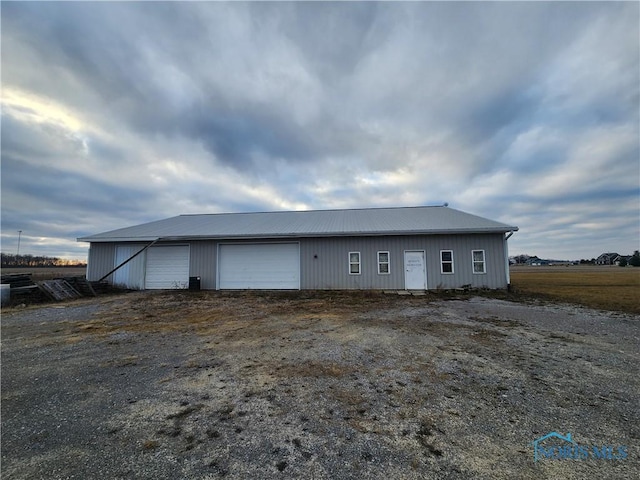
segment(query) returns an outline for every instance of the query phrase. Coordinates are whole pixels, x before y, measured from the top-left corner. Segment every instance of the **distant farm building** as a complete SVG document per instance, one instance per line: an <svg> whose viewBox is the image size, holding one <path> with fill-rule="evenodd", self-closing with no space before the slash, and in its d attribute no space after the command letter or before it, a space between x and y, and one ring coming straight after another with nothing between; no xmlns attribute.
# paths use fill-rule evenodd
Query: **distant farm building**
<svg viewBox="0 0 640 480"><path fill-rule="evenodd" d="M541 259L537 257L530 257L525 263L526 265L535 266L540 266L549 265L550 261L549 260Z"/></svg>
<svg viewBox="0 0 640 480"><path fill-rule="evenodd" d="M621 256L617 253L604 253L597 257L595 264L599 265L614 265L616 260Z"/></svg>

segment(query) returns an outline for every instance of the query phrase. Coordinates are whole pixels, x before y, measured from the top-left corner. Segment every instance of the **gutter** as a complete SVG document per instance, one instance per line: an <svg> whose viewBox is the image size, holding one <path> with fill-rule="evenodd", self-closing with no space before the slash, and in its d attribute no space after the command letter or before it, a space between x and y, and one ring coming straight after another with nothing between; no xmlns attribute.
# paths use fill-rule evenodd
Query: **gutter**
<svg viewBox="0 0 640 480"><path fill-rule="evenodd" d="M510 274L509 256L508 249L508 245L507 240L517 231L517 227L516 229L511 231L504 237L503 242L503 246L505 261L505 275L507 286L507 291L511 291Z"/></svg>

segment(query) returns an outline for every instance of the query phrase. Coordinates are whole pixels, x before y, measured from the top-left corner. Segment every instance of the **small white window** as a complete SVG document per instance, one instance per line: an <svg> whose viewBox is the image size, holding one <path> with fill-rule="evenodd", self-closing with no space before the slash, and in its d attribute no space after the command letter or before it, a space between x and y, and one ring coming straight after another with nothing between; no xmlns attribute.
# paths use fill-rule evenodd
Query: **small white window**
<svg viewBox="0 0 640 480"><path fill-rule="evenodd" d="M349 252L349 274L355 275L359 275L361 273L360 256L360 252Z"/></svg>
<svg viewBox="0 0 640 480"><path fill-rule="evenodd" d="M390 257L388 251L381 251L377 253L378 257L378 274L390 274Z"/></svg>
<svg viewBox="0 0 640 480"><path fill-rule="evenodd" d="M486 273L485 266L485 250L473 250L472 252L473 274L482 274Z"/></svg>
<svg viewBox="0 0 640 480"><path fill-rule="evenodd" d="M454 274L453 250L440 250L441 262L441 274Z"/></svg>

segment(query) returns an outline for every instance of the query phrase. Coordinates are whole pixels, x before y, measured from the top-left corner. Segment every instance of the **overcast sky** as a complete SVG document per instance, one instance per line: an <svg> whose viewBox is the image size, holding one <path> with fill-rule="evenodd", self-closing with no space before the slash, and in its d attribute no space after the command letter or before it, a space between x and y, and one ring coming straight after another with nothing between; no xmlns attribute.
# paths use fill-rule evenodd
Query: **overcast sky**
<svg viewBox="0 0 640 480"><path fill-rule="evenodd" d="M443 204L521 228L509 241L511 254L527 253L549 258L574 259L595 257L606 250L628 255L640 247L640 89L639 2L479 3L1 3L2 77L2 252L16 254L18 230L23 230L20 252L85 259L88 245L75 242L78 237L185 213L201 213L407 206Z"/></svg>

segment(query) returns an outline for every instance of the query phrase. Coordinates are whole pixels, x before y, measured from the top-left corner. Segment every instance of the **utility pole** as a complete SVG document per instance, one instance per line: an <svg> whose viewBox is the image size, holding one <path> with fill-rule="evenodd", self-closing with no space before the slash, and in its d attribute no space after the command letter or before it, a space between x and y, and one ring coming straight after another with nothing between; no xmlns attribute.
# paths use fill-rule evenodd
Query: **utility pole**
<svg viewBox="0 0 640 480"><path fill-rule="evenodd" d="M20 246L21 236L22 230L18 230L18 235L19 233L18 240L17 254L16 256L18 257L20 253Z"/></svg>

